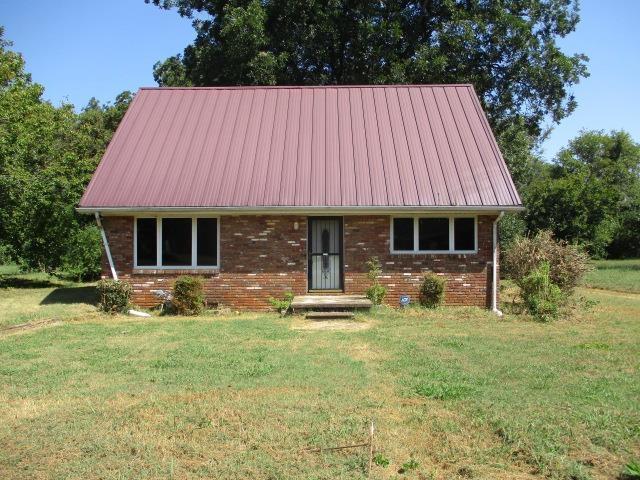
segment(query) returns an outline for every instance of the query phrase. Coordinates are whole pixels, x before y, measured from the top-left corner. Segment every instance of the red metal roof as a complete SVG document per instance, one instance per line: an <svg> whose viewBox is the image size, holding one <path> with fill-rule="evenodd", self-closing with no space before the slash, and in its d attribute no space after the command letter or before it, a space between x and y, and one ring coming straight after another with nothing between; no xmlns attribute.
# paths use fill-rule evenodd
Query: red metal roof
<svg viewBox="0 0 640 480"><path fill-rule="evenodd" d="M179 88L143 88L137 94L114 136L80 203L80 208L195 207L314 207L329 206L352 207L502 207L519 206L521 202L473 88L469 85L401 86L245 87Z"/></svg>

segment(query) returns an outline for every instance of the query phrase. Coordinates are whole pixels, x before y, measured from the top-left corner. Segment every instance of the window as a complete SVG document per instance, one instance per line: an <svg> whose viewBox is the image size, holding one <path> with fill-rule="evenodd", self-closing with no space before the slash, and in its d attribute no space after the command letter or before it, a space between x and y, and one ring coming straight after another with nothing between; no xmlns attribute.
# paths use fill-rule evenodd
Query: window
<svg viewBox="0 0 640 480"><path fill-rule="evenodd" d="M136 244L137 264L141 266L151 266L156 265L157 259L157 235L156 218L139 218L137 221L137 240Z"/></svg>
<svg viewBox="0 0 640 480"><path fill-rule="evenodd" d="M166 218L162 220L162 266L183 266L192 264L192 219L188 218Z"/></svg>
<svg viewBox="0 0 640 480"><path fill-rule="evenodd" d="M455 250L475 250L475 218L454 218L454 246Z"/></svg>
<svg viewBox="0 0 640 480"><path fill-rule="evenodd" d="M459 216L443 217L429 216L427 217L400 217L392 219L391 237L392 253L476 253L476 218Z"/></svg>
<svg viewBox="0 0 640 480"><path fill-rule="evenodd" d="M393 240L393 249L396 251L414 251L414 218L393 218L393 229L394 233Z"/></svg>
<svg viewBox="0 0 640 480"><path fill-rule="evenodd" d="M217 265L217 218L197 218L197 266Z"/></svg>
<svg viewBox="0 0 640 480"><path fill-rule="evenodd" d="M418 218L419 232L419 250L427 251L430 250L449 250L449 218Z"/></svg>
<svg viewBox="0 0 640 480"><path fill-rule="evenodd" d="M135 267L172 268L209 268L218 266L219 248L219 218L211 217L194 218L190 217L167 217L165 218L137 218L135 224L135 254L134 263Z"/></svg>

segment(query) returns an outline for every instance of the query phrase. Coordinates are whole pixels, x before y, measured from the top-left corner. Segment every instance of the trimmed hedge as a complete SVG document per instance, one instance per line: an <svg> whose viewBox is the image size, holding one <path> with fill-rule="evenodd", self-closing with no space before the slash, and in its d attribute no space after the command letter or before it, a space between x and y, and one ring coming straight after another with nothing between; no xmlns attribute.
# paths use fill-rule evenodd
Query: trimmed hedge
<svg viewBox="0 0 640 480"><path fill-rule="evenodd" d="M193 316L201 314L204 310L206 305L202 278L190 276L181 276L176 281L173 288L173 294L172 303L176 312L180 315Z"/></svg>
<svg viewBox="0 0 640 480"><path fill-rule="evenodd" d="M421 305L428 308L435 308L441 305L444 301L445 283L444 279L432 273L429 273L424 275L419 292L419 300Z"/></svg>
<svg viewBox="0 0 640 480"><path fill-rule="evenodd" d="M132 294L132 286L127 282L109 279L104 279L97 282L97 289L99 301L98 305L101 311L112 314L121 313L126 313L130 306L130 301Z"/></svg>

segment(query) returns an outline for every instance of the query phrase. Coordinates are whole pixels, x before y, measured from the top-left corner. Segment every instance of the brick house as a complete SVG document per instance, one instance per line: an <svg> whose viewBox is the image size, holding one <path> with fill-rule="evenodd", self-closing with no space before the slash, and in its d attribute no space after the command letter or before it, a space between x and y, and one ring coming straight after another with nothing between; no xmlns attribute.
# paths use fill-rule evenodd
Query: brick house
<svg viewBox="0 0 640 480"><path fill-rule="evenodd" d="M137 94L113 138L77 209L94 215L102 228L105 251L102 274L132 282L136 304L149 307L159 303L152 290L169 289L177 276L185 273L203 276L208 300L243 309L267 309L269 297L281 297L286 290L298 295L310 292L363 293L368 285L365 262L376 255L384 267L381 281L389 290L386 301L393 306L403 293L415 297L423 272L432 271L447 279L446 304L487 306L497 311L497 222L504 211L522 210L521 202L473 88L469 85L397 86L142 88Z"/></svg>

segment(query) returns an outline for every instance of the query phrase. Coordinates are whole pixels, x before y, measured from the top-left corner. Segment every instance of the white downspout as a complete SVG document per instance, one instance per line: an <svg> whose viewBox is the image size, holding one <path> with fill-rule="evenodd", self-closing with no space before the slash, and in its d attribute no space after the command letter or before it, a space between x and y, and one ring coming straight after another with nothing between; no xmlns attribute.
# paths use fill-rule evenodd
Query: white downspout
<svg viewBox="0 0 640 480"><path fill-rule="evenodd" d="M107 238L101 220L100 214L97 212L95 212L95 216L97 224L100 230L103 243L109 264L111 271L112 277L114 280L118 280L117 274L114 265L109 246Z"/></svg>
<svg viewBox="0 0 640 480"><path fill-rule="evenodd" d="M499 279L497 278L498 272L498 223L504 214L504 212L500 212L500 213L493 223L493 250L492 273L492 312L500 317L504 314L497 308L497 291Z"/></svg>

